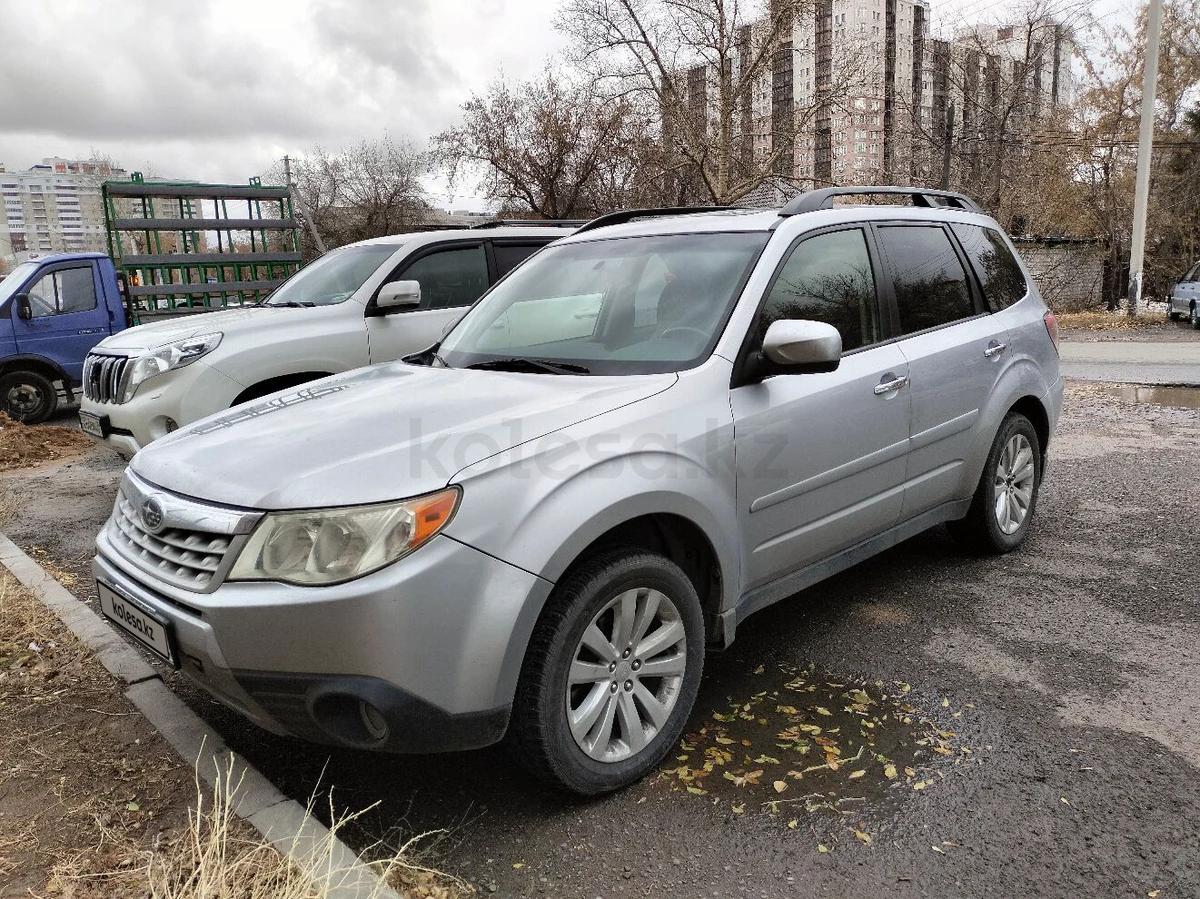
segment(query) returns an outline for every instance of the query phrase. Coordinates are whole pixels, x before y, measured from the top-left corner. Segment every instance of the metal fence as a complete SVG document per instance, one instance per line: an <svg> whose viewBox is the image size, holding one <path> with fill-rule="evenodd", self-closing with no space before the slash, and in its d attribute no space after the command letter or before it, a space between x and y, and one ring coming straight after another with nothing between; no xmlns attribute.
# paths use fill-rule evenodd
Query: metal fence
<svg viewBox="0 0 1200 899"><path fill-rule="evenodd" d="M126 281L134 322L258 302L301 266L298 226L287 187L263 186L255 178L247 185L234 185L147 181L137 172L130 181L106 181L102 187L109 253Z"/></svg>

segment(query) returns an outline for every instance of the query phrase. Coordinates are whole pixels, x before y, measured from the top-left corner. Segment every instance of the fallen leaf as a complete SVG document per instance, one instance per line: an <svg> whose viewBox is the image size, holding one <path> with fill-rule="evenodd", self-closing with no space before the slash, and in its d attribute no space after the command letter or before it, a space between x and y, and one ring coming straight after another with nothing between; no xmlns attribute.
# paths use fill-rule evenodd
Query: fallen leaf
<svg viewBox="0 0 1200 899"><path fill-rule="evenodd" d="M830 852L830 848L824 844L818 844L817 847L818 852L822 853L826 853Z"/></svg>
<svg viewBox="0 0 1200 899"><path fill-rule="evenodd" d="M819 706L814 709L818 714L825 716L831 716L832 714L828 709L824 707Z"/></svg>
<svg viewBox="0 0 1200 899"><path fill-rule="evenodd" d="M523 869L527 865L522 862L512 863L512 868L518 870Z"/></svg>
<svg viewBox="0 0 1200 899"><path fill-rule="evenodd" d="M943 698L942 702L941 703L942 707L945 708L949 707L950 703L948 699L949 698Z"/></svg>
<svg viewBox="0 0 1200 899"><path fill-rule="evenodd" d="M686 787L688 793L695 795L706 795L708 791L702 788L696 787L690 785Z"/></svg>
<svg viewBox="0 0 1200 899"><path fill-rule="evenodd" d="M884 770L885 777L889 779L893 779L897 777L897 770L894 764L888 763L890 764L885 765Z"/></svg>
<svg viewBox="0 0 1200 899"><path fill-rule="evenodd" d="M787 789L788 785L785 781L781 780L777 780L773 782L773 786L774 790L778 793L782 793Z"/></svg>
<svg viewBox="0 0 1200 899"><path fill-rule="evenodd" d="M866 770L860 769L850 773L848 776L849 779L857 779L862 777L866 774Z"/></svg>
<svg viewBox="0 0 1200 899"><path fill-rule="evenodd" d="M760 664L754 669L753 674L758 675L763 674L765 670L764 666Z"/></svg>
<svg viewBox="0 0 1200 899"><path fill-rule="evenodd" d="M929 786L933 784L934 781L930 779L931 780L923 780L913 784L913 790L916 791L922 790Z"/></svg>
<svg viewBox="0 0 1200 899"><path fill-rule="evenodd" d="M945 854L944 850L939 847L935 845L934 845L930 847L932 850L941 854Z"/></svg>
<svg viewBox="0 0 1200 899"><path fill-rule="evenodd" d="M791 819L786 826L790 829L798 829L798 819Z"/></svg>
<svg viewBox="0 0 1200 899"><path fill-rule="evenodd" d="M744 813L745 809L745 805L743 801L732 805L731 808L732 812L739 815Z"/></svg>
<svg viewBox="0 0 1200 899"><path fill-rule="evenodd" d="M872 838L869 833L859 830L854 830L855 837L866 845L871 845L872 841Z"/></svg>
<svg viewBox="0 0 1200 899"><path fill-rule="evenodd" d="M136 812L140 810L140 804L134 801L132 801L126 804L126 810L132 812Z"/></svg>

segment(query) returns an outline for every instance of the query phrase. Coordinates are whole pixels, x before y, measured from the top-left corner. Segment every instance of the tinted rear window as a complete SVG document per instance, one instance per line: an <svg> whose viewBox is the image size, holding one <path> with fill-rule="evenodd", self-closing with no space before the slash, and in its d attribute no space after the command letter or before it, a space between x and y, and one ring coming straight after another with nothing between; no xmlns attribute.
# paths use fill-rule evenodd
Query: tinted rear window
<svg viewBox="0 0 1200 899"><path fill-rule="evenodd" d="M993 229L980 226L964 224L952 224L952 229L961 242L980 280L989 307L994 311L1006 308L1024 297L1028 290L1024 275L1017 261L1001 235Z"/></svg>
<svg viewBox="0 0 1200 899"><path fill-rule="evenodd" d="M965 272L947 233L939 226L886 226L879 229L880 241L892 273L902 334L908 334L971 317L975 312Z"/></svg>
<svg viewBox="0 0 1200 899"><path fill-rule="evenodd" d="M545 244L492 244L497 271L497 278L502 277L512 269L543 246Z"/></svg>

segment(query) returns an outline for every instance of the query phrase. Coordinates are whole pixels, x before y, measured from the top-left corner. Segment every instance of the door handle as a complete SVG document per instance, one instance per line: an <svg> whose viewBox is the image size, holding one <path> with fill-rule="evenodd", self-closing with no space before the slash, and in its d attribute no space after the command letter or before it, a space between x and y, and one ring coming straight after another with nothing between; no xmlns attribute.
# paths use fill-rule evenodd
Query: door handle
<svg viewBox="0 0 1200 899"><path fill-rule="evenodd" d="M908 383L908 376L903 376L897 377L889 373L884 375L884 378L890 378L890 380L883 380L873 388L875 395L884 395L899 390Z"/></svg>
<svg viewBox="0 0 1200 899"><path fill-rule="evenodd" d="M988 345L984 352L985 357L992 358L998 355L1006 350L1008 344L993 342Z"/></svg>

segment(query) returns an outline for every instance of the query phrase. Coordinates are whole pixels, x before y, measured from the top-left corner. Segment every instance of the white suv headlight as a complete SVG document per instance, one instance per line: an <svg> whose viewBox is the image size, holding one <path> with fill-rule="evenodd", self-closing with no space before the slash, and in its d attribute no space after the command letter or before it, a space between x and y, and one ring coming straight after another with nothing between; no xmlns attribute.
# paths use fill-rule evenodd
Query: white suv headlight
<svg viewBox="0 0 1200 899"><path fill-rule="evenodd" d="M166 372L186 366L215 349L221 341L223 334L218 332L180 339L148 351L133 359L125 379L122 402L127 402L132 398L141 384L150 379Z"/></svg>
<svg viewBox="0 0 1200 899"><path fill-rule="evenodd" d="M228 576L228 580L270 580L309 586L333 584L363 576L394 562L413 551L445 527L453 515L461 494L459 488L453 487L431 494L403 501L365 506L268 514L258 525L236 560Z"/></svg>

